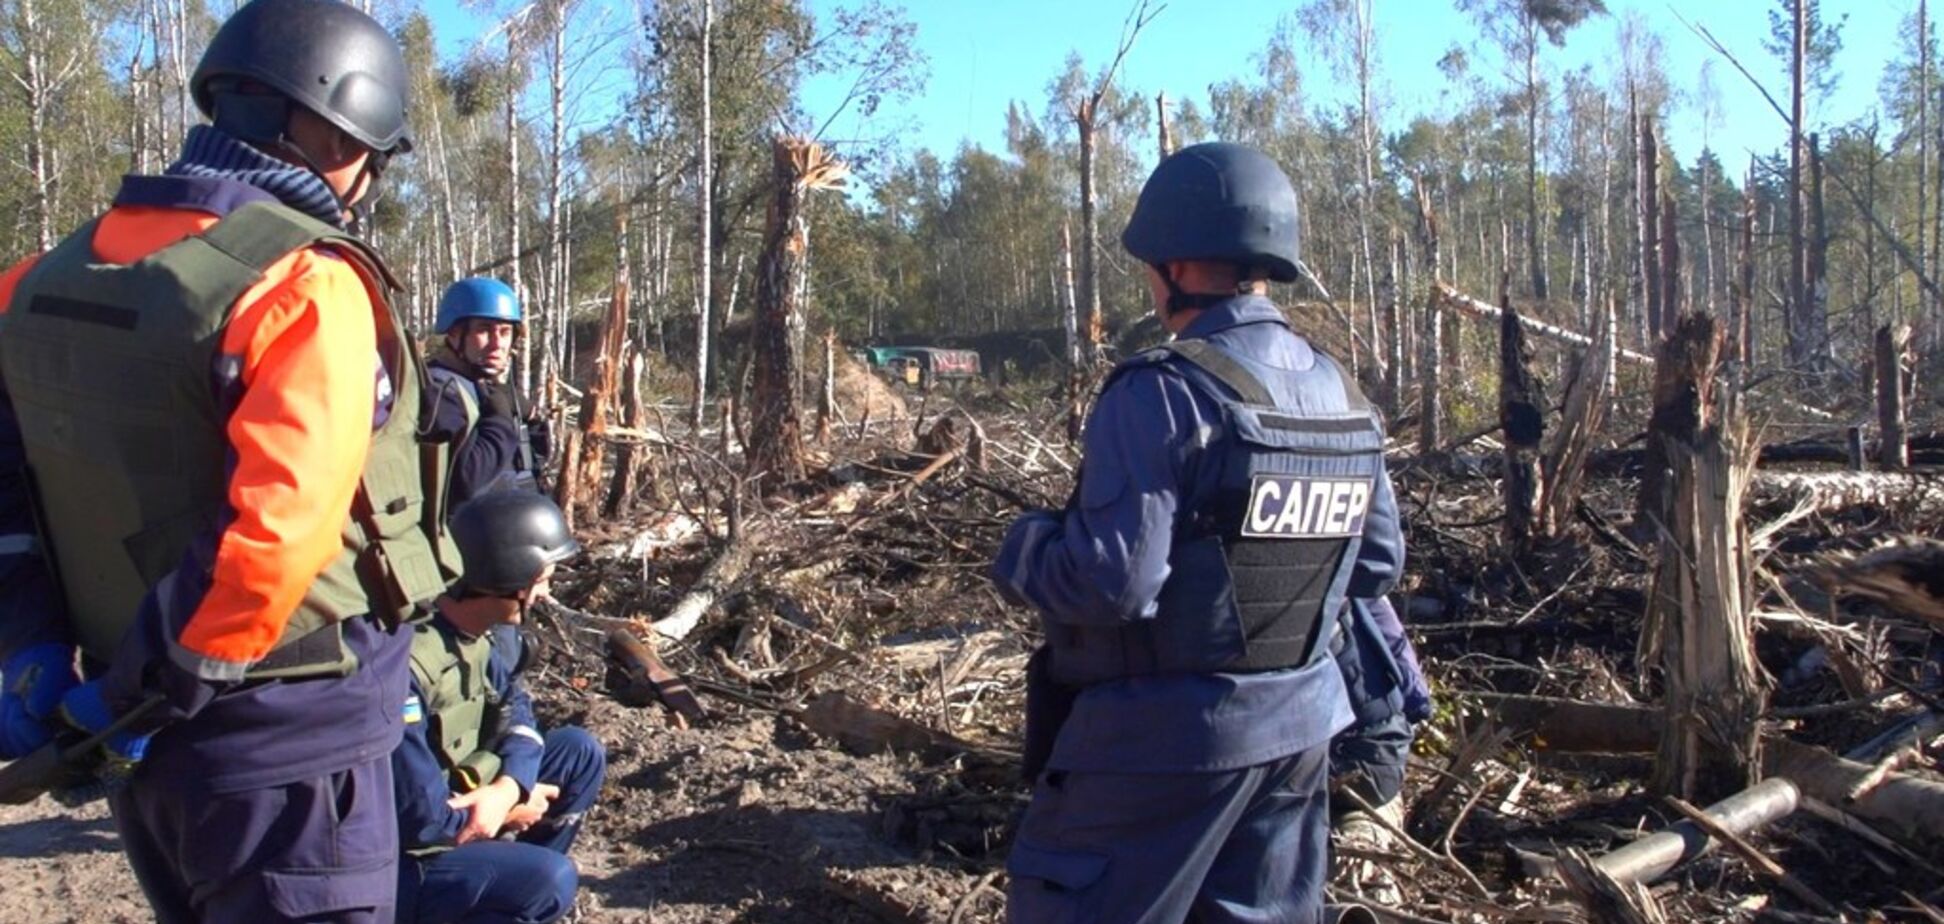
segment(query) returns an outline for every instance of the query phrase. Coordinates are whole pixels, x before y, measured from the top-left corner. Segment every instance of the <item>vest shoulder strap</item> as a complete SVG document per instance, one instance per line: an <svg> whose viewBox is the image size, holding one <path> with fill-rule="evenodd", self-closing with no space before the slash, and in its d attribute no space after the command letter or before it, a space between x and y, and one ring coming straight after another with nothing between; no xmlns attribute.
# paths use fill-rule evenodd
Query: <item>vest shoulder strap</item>
<svg viewBox="0 0 1944 924"><path fill-rule="evenodd" d="M1275 399L1266 386L1240 363L1222 349L1204 340L1189 339L1172 342L1159 348L1169 354L1177 356L1202 370L1236 392L1246 404L1275 407Z"/></svg>

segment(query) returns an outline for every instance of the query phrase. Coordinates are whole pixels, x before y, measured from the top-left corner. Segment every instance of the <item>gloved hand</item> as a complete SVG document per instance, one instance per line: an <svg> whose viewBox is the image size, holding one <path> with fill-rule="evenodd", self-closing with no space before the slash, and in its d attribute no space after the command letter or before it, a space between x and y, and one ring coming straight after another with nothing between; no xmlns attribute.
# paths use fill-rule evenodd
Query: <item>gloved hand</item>
<svg viewBox="0 0 1944 924"><path fill-rule="evenodd" d="M515 395L512 387L508 384L487 380L477 381L476 387L482 417L489 416L499 416L517 421Z"/></svg>
<svg viewBox="0 0 1944 924"><path fill-rule="evenodd" d="M19 651L0 668L0 759L11 760L23 757L51 741L58 726L49 727L64 694L80 683L72 646L56 643L42 643Z"/></svg>
<svg viewBox="0 0 1944 924"><path fill-rule="evenodd" d="M87 681L72 688L61 698L60 717L71 726L91 735L101 732L118 718L104 699L101 681ZM104 779L127 778L143 758L149 741L149 735L129 732L119 732L106 739L101 748L104 763L97 775Z"/></svg>

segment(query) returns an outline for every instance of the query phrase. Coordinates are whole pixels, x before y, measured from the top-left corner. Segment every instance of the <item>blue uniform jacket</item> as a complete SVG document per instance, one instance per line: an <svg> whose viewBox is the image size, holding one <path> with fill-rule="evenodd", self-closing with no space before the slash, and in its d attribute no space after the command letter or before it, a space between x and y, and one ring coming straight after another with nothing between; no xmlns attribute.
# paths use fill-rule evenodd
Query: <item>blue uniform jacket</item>
<svg viewBox="0 0 1944 924"><path fill-rule="evenodd" d="M392 758L401 848L406 849L453 845L470 812L450 808L446 802L454 795L447 771L427 737L427 723L414 717L408 704L404 736ZM481 737L502 759L501 776L510 777L519 784L523 799L536 785L544 745L524 683L513 669L519 660L519 635L502 626L494 634L494 646L486 673L501 703L499 713L504 731L495 738ZM427 701L414 676L407 704ZM433 617L440 631L455 631L440 617Z"/></svg>
<svg viewBox="0 0 1944 924"><path fill-rule="evenodd" d="M1164 365L1125 372L1101 395L1088 422L1078 495L1064 512L1031 512L1012 525L994 565L994 580L1010 601L1034 606L1047 624L1112 625L1156 617L1156 598L1169 576L1171 543L1180 517L1213 495L1223 471L1219 406ZM1336 663L1325 657L1303 668L1270 672L1136 677L1089 687L1080 693L1056 740L1049 764L1053 769L1153 773L1212 771L1248 766L1322 745L1353 720ZM1292 332L1278 309L1264 296L1242 296L1209 307L1179 336L1206 339L1238 355L1279 368L1307 371L1318 359L1307 342ZM1369 585L1402 564L1394 501L1386 478L1373 498L1359 561ZM1322 403L1319 396L1284 396L1294 405Z"/></svg>

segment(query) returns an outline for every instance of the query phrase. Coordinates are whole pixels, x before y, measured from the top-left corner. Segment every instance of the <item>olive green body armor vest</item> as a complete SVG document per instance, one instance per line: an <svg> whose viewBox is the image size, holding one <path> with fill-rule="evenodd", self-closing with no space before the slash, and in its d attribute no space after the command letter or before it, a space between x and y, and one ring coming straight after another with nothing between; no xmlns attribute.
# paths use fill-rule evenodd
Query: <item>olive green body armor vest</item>
<svg viewBox="0 0 1944 924"><path fill-rule="evenodd" d="M487 668L493 649L490 634L467 639L435 618L416 623L410 658L411 669L420 691L427 739L449 777L453 791L462 793L495 780L501 768L501 758L490 749L498 736L501 699L489 680Z"/></svg>
<svg viewBox="0 0 1944 924"><path fill-rule="evenodd" d="M323 244L358 270L372 295L379 353L394 391L389 415L375 430L362 478L343 531L343 548L311 585L268 657L241 673L249 678L345 675L357 664L342 643L337 623L361 615L401 621L417 602L430 601L458 571L459 556L444 533L436 448L418 443L423 366L385 296L397 285L370 247L344 232L279 204L255 203L237 209L209 228L128 265L96 262L93 253L94 221L61 242L24 275L0 324L0 372L12 397L73 632L89 656L108 661L150 589L181 564L195 537L219 526L227 491L225 420L213 384L238 372L218 369L221 342L237 301L275 263L300 248Z"/></svg>

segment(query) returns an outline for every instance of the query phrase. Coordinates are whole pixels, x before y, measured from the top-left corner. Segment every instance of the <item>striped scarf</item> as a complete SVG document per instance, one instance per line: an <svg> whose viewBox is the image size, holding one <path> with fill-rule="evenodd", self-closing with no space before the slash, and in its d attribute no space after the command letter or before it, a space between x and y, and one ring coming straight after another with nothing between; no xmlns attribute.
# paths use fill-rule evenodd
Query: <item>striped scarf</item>
<svg viewBox="0 0 1944 924"><path fill-rule="evenodd" d="M164 171L166 175L225 178L246 183L271 194L287 206L336 227L344 227L338 199L322 178L308 170L274 158L212 126L199 125L191 128L179 159Z"/></svg>

